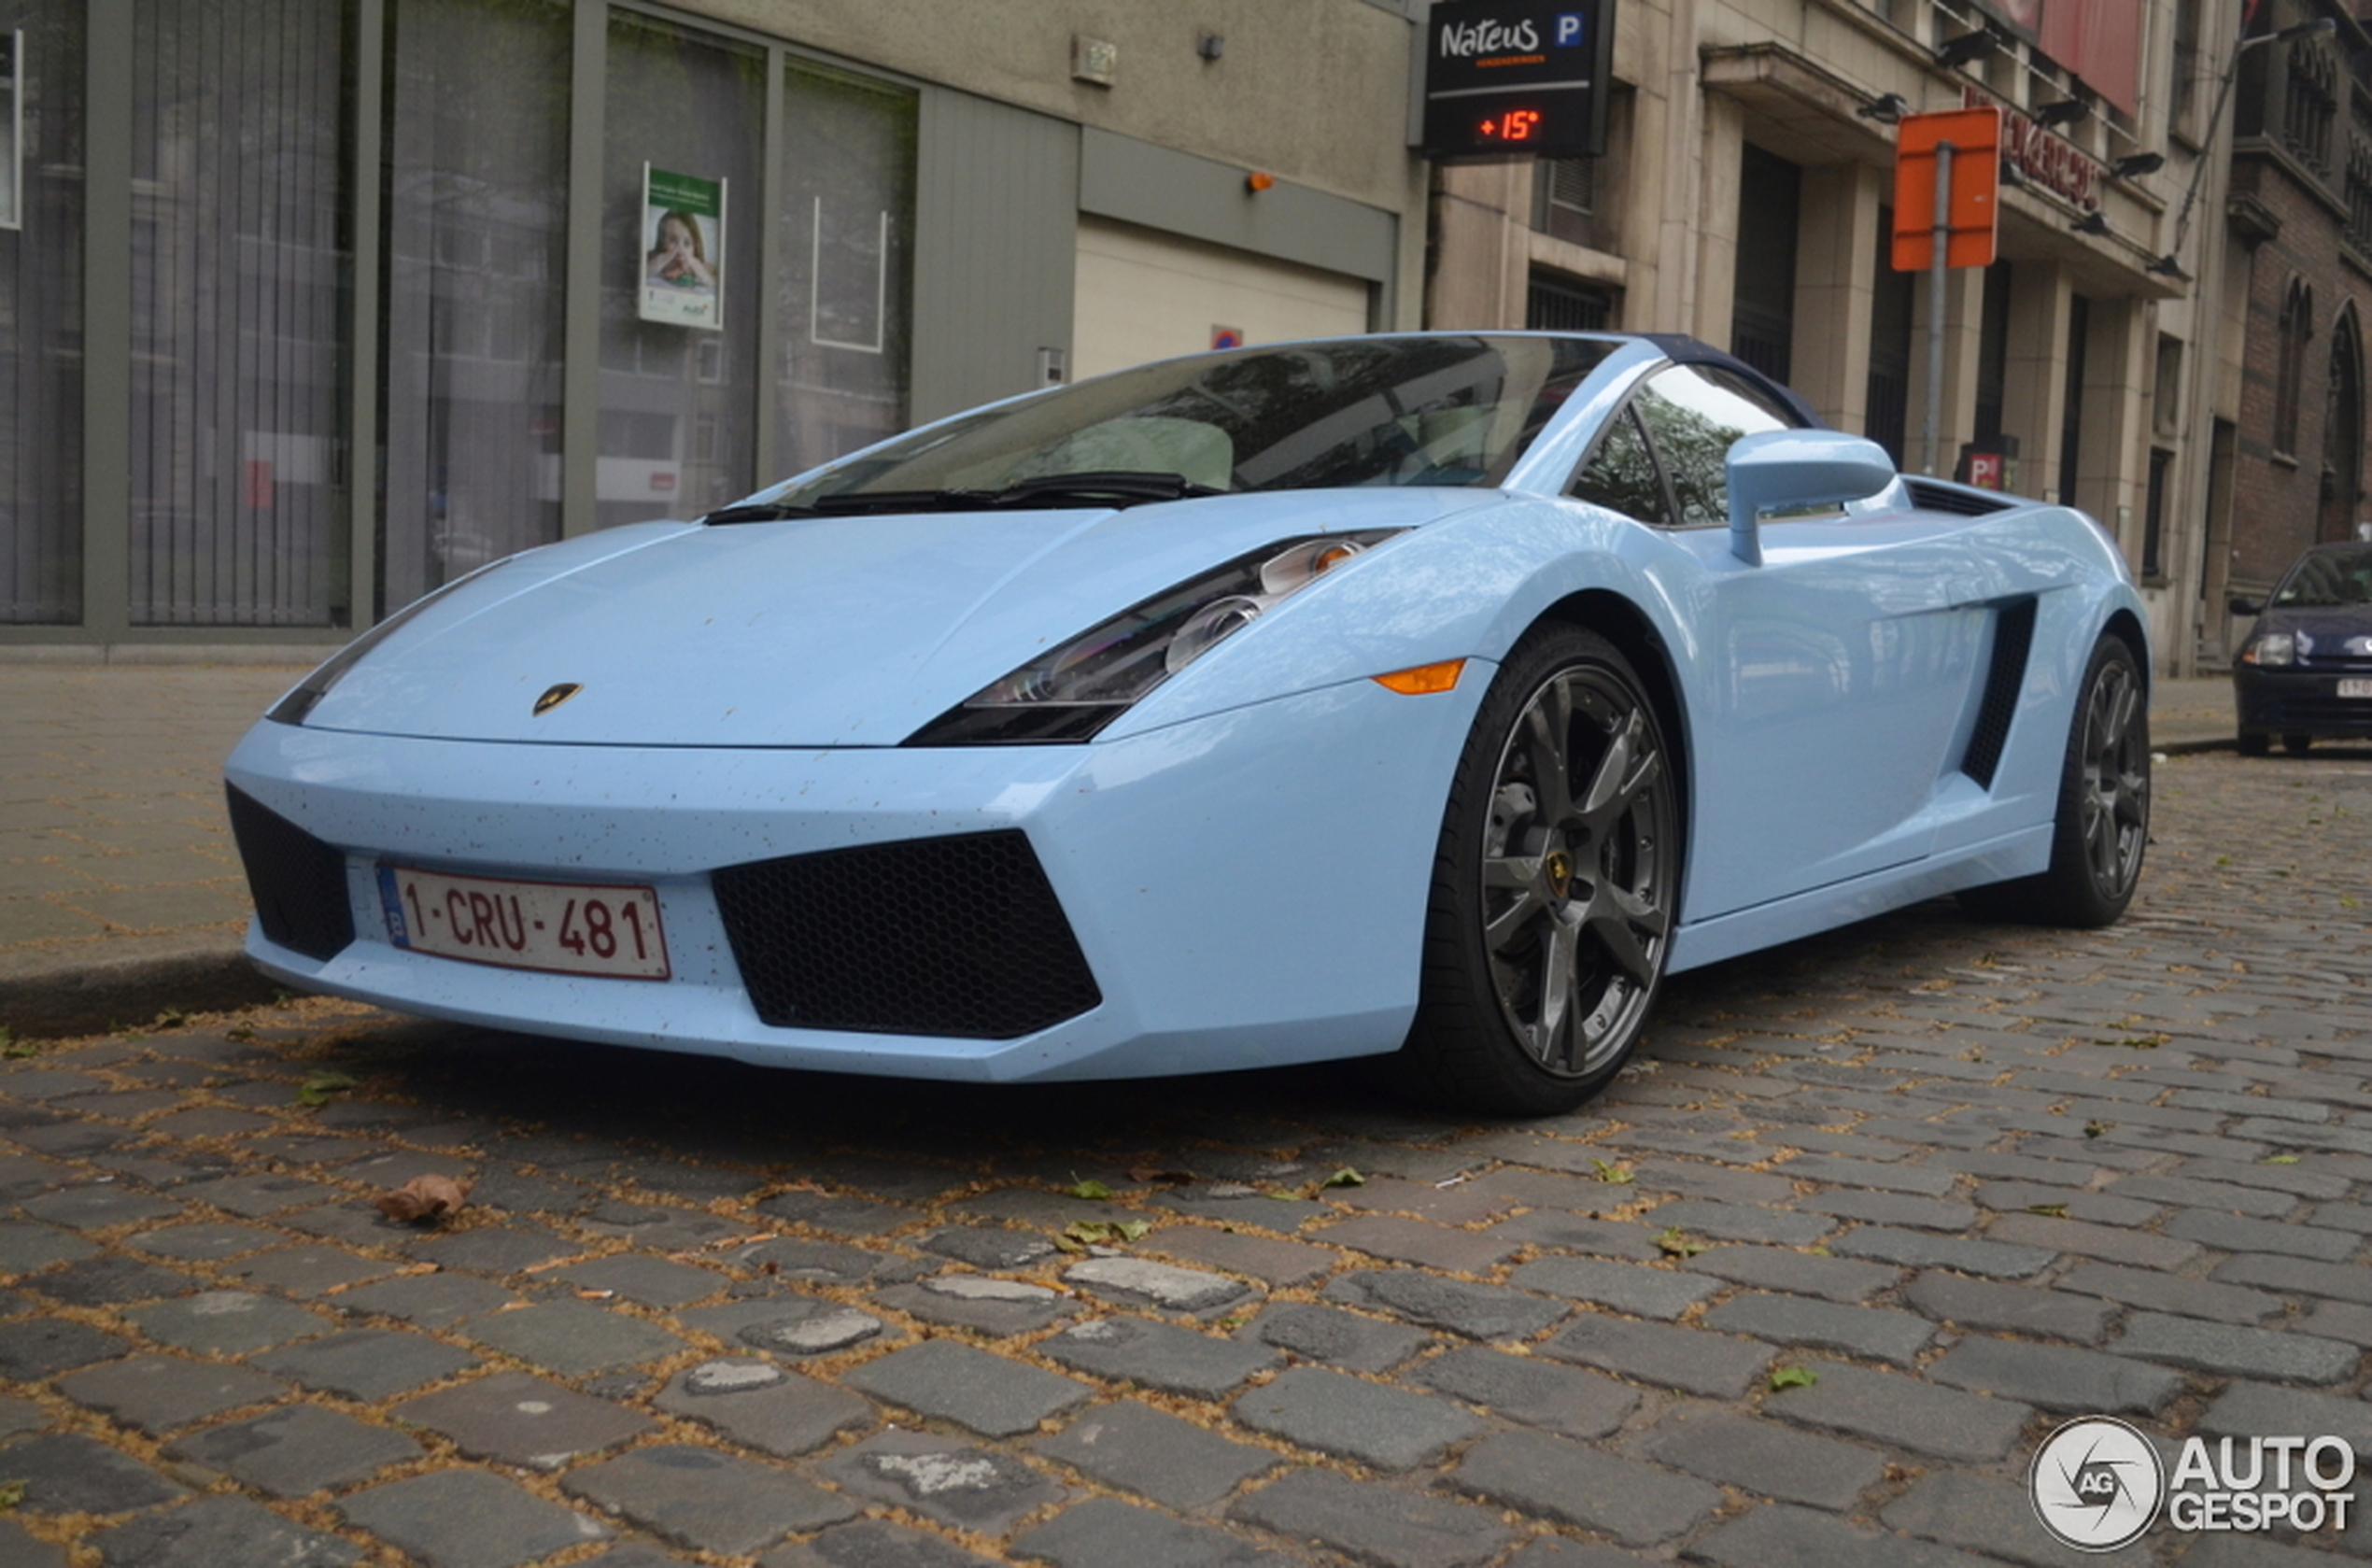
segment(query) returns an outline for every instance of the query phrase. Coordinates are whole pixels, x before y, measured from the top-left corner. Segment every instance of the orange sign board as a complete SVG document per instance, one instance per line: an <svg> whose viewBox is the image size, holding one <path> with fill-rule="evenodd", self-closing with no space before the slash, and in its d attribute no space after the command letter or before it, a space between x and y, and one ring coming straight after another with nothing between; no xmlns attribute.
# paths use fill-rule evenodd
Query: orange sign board
<svg viewBox="0 0 2372 1568"><path fill-rule="evenodd" d="M1925 271L1932 265L1940 148L1952 148L1945 219L1945 265L1955 268L1988 266L1996 257L2002 112L1998 105L1904 116L1899 123L1890 264L1897 271Z"/></svg>

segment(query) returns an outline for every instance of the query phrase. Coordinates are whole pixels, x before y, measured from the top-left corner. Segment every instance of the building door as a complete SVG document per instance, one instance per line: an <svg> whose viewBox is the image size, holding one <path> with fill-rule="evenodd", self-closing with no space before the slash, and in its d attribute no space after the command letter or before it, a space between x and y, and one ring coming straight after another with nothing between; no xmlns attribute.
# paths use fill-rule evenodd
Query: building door
<svg viewBox="0 0 2372 1568"><path fill-rule="evenodd" d="M1074 374L1082 376L1218 346L1224 332L1242 343L1258 344L1364 332L1369 324L1369 285L1366 280L1111 220L1082 217L1079 223L1074 341Z"/></svg>

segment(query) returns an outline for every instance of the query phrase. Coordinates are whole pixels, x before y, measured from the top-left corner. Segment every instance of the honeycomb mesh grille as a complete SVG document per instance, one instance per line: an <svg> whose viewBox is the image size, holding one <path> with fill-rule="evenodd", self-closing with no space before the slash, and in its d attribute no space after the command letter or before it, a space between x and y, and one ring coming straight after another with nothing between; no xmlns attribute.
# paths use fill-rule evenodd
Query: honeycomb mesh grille
<svg viewBox="0 0 2372 1568"><path fill-rule="evenodd" d="M743 982L760 1019L770 1026L1010 1039L1047 1027L1099 1005L1101 995L1059 902L1024 831L1011 829L836 850L735 866L713 872L713 885Z"/></svg>
<svg viewBox="0 0 2372 1568"><path fill-rule="evenodd" d="M1991 662L1972 734L1962 765L1962 771L1983 786L1990 789L2002 755L2026 671L2037 612L2036 601L2028 598L2002 607L1998 613Z"/></svg>
<svg viewBox="0 0 2372 1568"><path fill-rule="evenodd" d="M304 831L233 786L226 786L228 812L263 933L273 942L318 960L328 960L348 945L355 936L343 853Z"/></svg>

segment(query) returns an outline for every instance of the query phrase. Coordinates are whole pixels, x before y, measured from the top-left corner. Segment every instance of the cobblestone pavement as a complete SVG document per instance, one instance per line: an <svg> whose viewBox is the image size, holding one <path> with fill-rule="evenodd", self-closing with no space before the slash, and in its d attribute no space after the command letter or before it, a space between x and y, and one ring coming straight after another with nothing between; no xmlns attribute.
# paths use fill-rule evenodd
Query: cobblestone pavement
<svg viewBox="0 0 2372 1568"><path fill-rule="evenodd" d="M1676 1557L1733 1568L2073 1562L2033 1521L2021 1481L2039 1438L2070 1414L2122 1413L2158 1435L2328 1432L2370 1443L2372 1129L2372 751L2335 749L2300 759L2181 756L2161 766L2157 843L2141 903L2119 928L2085 935L1974 925L1940 904L1675 981L1647 1053L1592 1108L1543 1123L1471 1126L1409 1113L1343 1068L1175 1082L991 1091L819 1079L443 1027L316 1001L42 1047L0 1067L0 1563L148 1568L731 1564L925 1568L1011 1560L1082 1568L1356 1561L1393 1568L1588 1568ZM2372 1529L2299 1543L2171 1531L2119 1560L2252 1568L2372 1553ZM393 1224L371 1199L424 1174L475 1178L468 1208L438 1228Z"/></svg>

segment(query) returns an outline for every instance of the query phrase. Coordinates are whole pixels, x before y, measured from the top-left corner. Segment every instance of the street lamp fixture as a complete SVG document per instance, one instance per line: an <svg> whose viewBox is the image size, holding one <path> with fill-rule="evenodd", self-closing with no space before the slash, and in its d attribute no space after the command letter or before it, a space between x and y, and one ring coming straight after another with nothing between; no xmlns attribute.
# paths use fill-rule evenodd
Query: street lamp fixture
<svg viewBox="0 0 2372 1568"><path fill-rule="evenodd" d="M2033 111L2033 118L2038 124L2047 127L2071 126L2080 122L2089 116L2091 108L2085 100L2070 97L2041 106Z"/></svg>
<svg viewBox="0 0 2372 1568"><path fill-rule="evenodd" d="M1901 94L1889 92L1857 109L1857 116L1884 124L1898 124L1909 106L1908 102Z"/></svg>
<svg viewBox="0 0 2372 1568"><path fill-rule="evenodd" d="M1936 64L1945 68L1958 68L1971 64L1992 53L1997 47L1997 39L1988 30L1981 29L1945 40L1935 51Z"/></svg>
<svg viewBox="0 0 2372 1568"><path fill-rule="evenodd" d="M2102 213L2097 209L2083 215L2069 225L2071 231L2090 236L2102 237L2108 236L2111 232Z"/></svg>
<svg viewBox="0 0 2372 1568"><path fill-rule="evenodd" d="M2336 19L2324 17L2268 33L2238 40L2223 76L2218 93L2204 132L2201 155L2195 162L2192 177L2176 220L2173 248L2161 261L2168 264L2165 270L2154 264L2148 270L2177 277L2186 276L2175 261L2181 251L2203 177L2211 160L2209 153L2233 86L2241 54L2258 46L2335 34L2337 30Z"/></svg>
<svg viewBox="0 0 2372 1568"><path fill-rule="evenodd" d="M2110 178L2122 180L2154 173L2165 165L2166 159L2162 152L2153 150L2131 154L2113 162L2109 170Z"/></svg>

